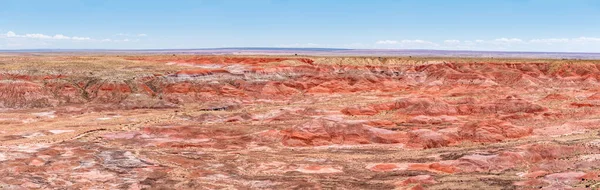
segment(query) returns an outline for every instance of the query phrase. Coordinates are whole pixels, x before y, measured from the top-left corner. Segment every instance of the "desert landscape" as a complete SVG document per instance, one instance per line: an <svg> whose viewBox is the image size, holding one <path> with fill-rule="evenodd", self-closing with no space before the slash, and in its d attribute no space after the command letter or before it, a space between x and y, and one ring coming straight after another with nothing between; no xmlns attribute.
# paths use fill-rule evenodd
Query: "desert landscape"
<svg viewBox="0 0 600 190"><path fill-rule="evenodd" d="M591 189L600 187L600 61L563 59L359 56L255 55L202 55L123 53L41 53L10 52L0 54L0 189L541 189Z"/></svg>

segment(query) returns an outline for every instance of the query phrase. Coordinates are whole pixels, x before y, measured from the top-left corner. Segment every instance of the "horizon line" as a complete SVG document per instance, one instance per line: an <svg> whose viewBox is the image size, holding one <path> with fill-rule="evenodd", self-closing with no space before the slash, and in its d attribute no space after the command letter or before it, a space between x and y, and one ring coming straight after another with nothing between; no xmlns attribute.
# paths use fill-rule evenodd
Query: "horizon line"
<svg viewBox="0 0 600 190"><path fill-rule="evenodd" d="M600 54L600 52L575 52L545 51L533 51L489 50L455 50L433 49L364 49L342 48L332 48L310 47L220 47L218 48L158 48L152 49L122 48L124 49L116 48L42 48L11 49L0 49L0 52L15 52L19 51L22 52L41 53L47 51L72 52L76 51L80 52L85 51L181 51L204 50L279 50L295 50L312 51L316 50L327 51L357 51L355 50L364 51L387 51L391 52L396 51L402 52L421 51L444 52L470 52L477 53L479 52L484 53L488 52L493 53L538 53L561 54Z"/></svg>

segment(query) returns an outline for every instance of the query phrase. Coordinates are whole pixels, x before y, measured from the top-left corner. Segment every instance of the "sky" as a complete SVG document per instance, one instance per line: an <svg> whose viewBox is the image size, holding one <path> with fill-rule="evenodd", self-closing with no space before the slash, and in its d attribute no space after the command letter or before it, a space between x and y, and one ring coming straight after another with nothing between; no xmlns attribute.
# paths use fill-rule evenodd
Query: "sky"
<svg viewBox="0 0 600 190"><path fill-rule="evenodd" d="M303 47L366 49L422 49L557 52L600 52L600 1L592 0L351 0L153 0L0 0L0 49L172 49L195 48L250 47Z"/></svg>

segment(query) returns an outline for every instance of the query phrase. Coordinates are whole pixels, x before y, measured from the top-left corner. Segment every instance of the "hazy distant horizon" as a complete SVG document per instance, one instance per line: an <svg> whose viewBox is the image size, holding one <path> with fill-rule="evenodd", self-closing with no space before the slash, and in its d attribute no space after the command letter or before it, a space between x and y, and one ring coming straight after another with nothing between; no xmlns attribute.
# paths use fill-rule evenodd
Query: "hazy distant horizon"
<svg viewBox="0 0 600 190"><path fill-rule="evenodd" d="M357 50L380 51L429 51L452 52L496 52L519 53L565 53L569 54L573 53L592 54L600 54L600 52L568 51L534 51L536 50L529 51L507 50L480 50L460 49L456 50L434 49L378 49L356 48L345 48L311 47L307 48L299 47L216 47L214 48L150 48L146 49L142 48L36 48L14 49L0 49L0 52L19 51L28 51L32 52L39 51L104 51L161 51L184 50L312 50L321 51L344 50Z"/></svg>
<svg viewBox="0 0 600 190"><path fill-rule="evenodd" d="M105 53L164 53L210 55L292 55L317 56L406 56L429 57L486 57L509 58L539 58L562 59L600 59L600 53L590 52L550 52L504 51L488 51L466 50L441 50L419 49L355 49L333 48L287 48L265 47L232 47L228 48L202 48L180 49L32 49L10 50L0 50L0 52L9 53Z"/></svg>

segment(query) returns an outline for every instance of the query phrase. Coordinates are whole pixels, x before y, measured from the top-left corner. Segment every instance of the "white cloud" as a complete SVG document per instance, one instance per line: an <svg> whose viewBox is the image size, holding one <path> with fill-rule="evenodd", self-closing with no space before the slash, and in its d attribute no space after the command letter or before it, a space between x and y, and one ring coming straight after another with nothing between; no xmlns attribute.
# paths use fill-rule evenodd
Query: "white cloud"
<svg viewBox="0 0 600 190"><path fill-rule="evenodd" d="M10 48L19 47L23 46L23 44L17 43L10 43L6 44L6 47L12 47Z"/></svg>
<svg viewBox="0 0 600 190"><path fill-rule="evenodd" d="M437 46L437 44L429 41L427 41L416 39L418 40L404 40L400 41L402 45L403 44L422 44L433 45Z"/></svg>
<svg viewBox="0 0 600 190"><path fill-rule="evenodd" d="M76 41L99 42L138 42L139 40L140 39L131 40L127 38L125 39L112 39L108 38L102 39L95 39L90 37L72 36L67 36L62 34L50 35L42 34L38 33L22 34L18 34L12 31L9 31L4 34L0 34L0 38L5 38L15 41L13 40L18 40L20 39L21 41L26 40L62 40ZM142 36L146 36L148 35L142 34L138 34Z"/></svg>
<svg viewBox="0 0 600 190"><path fill-rule="evenodd" d="M460 40L445 40L444 43L447 44L456 44L460 43Z"/></svg>
<svg viewBox="0 0 600 190"><path fill-rule="evenodd" d="M334 46L332 47L347 48L354 48L358 49L363 48L368 48L370 47L365 44L361 43L352 43L348 44L343 44L338 46Z"/></svg>
<svg viewBox="0 0 600 190"><path fill-rule="evenodd" d="M533 39L528 42L532 43L536 43L553 44L557 44L564 43L562 44L571 43L600 43L600 38L592 37L581 37L577 38L570 38L572 39L566 38L557 38L537 39Z"/></svg>
<svg viewBox="0 0 600 190"><path fill-rule="evenodd" d="M505 43L520 43L524 41L518 38L497 38L499 39L495 39L494 42Z"/></svg>
<svg viewBox="0 0 600 190"><path fill-rule="evenodd" d="M533 39L528 42L533 43L546 43L550 44L555 43L565 43L570 41L569 39L565 38L550 38L548 39Z"/></svg>
<svg viewBox="0 0 600 190"><path fill-rule="evenodd" d="M116 39L104 38L106 39L98 40L96 41L103 42L117 42L115 43L122 42L137 42L140 40L138 39L133 40L127 39Z"/></svg>
<svg viewBox="0 0 600 190"><path fill-rule="evenodd" d="M572 39L572 41L577 42L600 42L600 38L594 37L578 37L580 38L576 38Z"/></svg>
<svg viewBox="0 0 600 190"><path fill-rule="evenodd" d="M52 37L47 35L41 34L26 34L22 35L17 35L16 37L34 38L41 39L50 39L54 37Z"/></svg>
<svg viewBox="0 0 600 190"><path fill-rule="evenodd" d="M393 40L380 40L382 41L377 41L376 44L397 44L400 42Z"/></svg>
<svg viewBox="0 0 600 190"><path fill-rule="evenodd" d="M137 37L133 38L132 37L123 39L107 38L95 38L83 36L70 36L62 34L56 34L52 35L41 33L19 33L11 31L5 31L0 33L0 49L27 49L50 48L75 48L73 49L82 48L106 48L108 49L118 47L122 47L133 48L139 46L137 42L141 41Z"/></svg>
<svg viewBox="0 0 600 190"><path fill-rule="evenodd" d="M148 35L144 33L135 34L125 33L118 33L114 35L117 36L132 37L147 37Z"/></svg>
<svg viewBox="0 0 600 190"><path fill-rule="evenodd" d="M600 49L600 37L588 37L566 38L540 38L528 39L503 37L488 40L480 39L468 40L470 39L461 39L463 40L453 39L443 40L439 42L422 40L382 40L374 42L374 48L416 49L432 49L455 50L486 50L517 51L553 51L576 52L598 52Z"/></svg>
<svg viewBox="0 0 600 190"><path fill-rule="evenodd" d="M287 44L279 45L276 47L289 48L301 48L318 47L324 47L319 44L311 43L297 43L293 44Z"/></svg>
<svg viewBox="0 0 600 190"><path fill-rule="evenodd" d="M10 38L20 38L39 39L45 39L64 40L80 40L78 41L85 40L92 40L91 38L87 37L79 37L75 36L71 37L60 34L57 34L53 36L42 34L37 33L25 34L19 35L21 34L16 34L16 33L12 31L8 31L4 36Z"/></svg>
<svg viewBox="0 0 600 190"><path fill-rule="evenodd" d="M6 34L6 37L16 37L16 34L14 32L10 31L9 30Z"/></svg>
<svg viewBox="0 0 600 190"><path fill-rule="evenodd" d="M54 39L72 39L70 37L62 35L63 34L58 34L54 36Z"/></svg>
<svg viewBox="0 0 600 190"><path fill-rule="evenodd" d="M91 38L87 37L79 37L75 36L70 39L77 40L91 40Z"/></svg>
<svg viewBox="0 0 600 190"><path fill-rule="evenodd" d="M403 47L408 46L439 46L438 44L430 41L428 41L416 39L417 40L402 40L398 41L394 40L385 40L377 41L376 44L383 45L398 45Z"/></svg>
<svg viewBox="0 0 600 190"><path fill-rule="evenodd" d="M307 43L295 43L291 44L282 44L273 46L273 47L282 48L338 48L357 49L373 49L376 47L371 44L355 43L335 44L327 44ZM220 47L233 47L230 45L223 45Z"/></svg>

